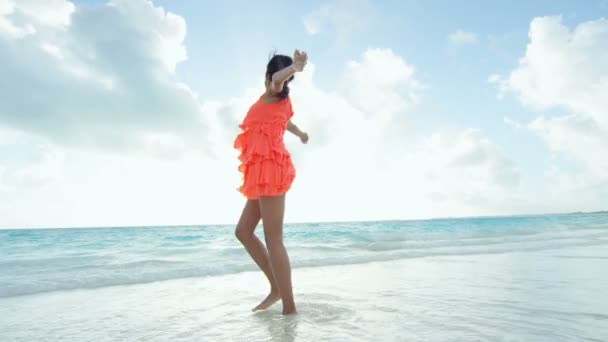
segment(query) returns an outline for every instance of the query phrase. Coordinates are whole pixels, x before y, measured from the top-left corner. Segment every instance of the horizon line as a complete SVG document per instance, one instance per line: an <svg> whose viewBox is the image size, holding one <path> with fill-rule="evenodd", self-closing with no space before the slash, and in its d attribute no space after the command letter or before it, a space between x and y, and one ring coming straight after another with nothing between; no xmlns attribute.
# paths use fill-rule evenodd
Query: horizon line
<svg viewBox="0 0 608 342"><path fill-rule="evenodd" d="M333 224L356 223L394 222L410 222L423 221L446 220L486 219L497 218L530 217L548 216L569 215L597 215L608 214L608 210L601 210L597 211L582 211L562 212L544 213L522 214L489 215L469 216L450 216L415 219L395 219L365 220L357 220L353 221L347 220L328 221L306 222L285 222L284 225L311 224ZM26 227L10 228L0 227L0 230L42 230L65 229L108 229L131 228L144 228L197 227L220 226L233 226L237 223L221 223L213 224L209 224L184 224L154 225L127 225L105 226L79 226L57 227L35 227L37 228Z"/></svg>

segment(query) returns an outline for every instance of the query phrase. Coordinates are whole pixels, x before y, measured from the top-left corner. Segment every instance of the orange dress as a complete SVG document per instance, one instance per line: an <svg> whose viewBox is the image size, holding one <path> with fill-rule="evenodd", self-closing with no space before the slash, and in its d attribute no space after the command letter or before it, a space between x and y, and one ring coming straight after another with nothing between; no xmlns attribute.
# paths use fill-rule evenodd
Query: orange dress
<svg viewBox="0 0 608 342"><path fill-rule="evenodd" d="M289 97L270 104L264 103L261 96L250 108L240 127L243 131L235 138L234 147L240 151L239 159L241 163L239 169L243 177L243 183L238 189L247 199L256 199L262 196L276 196L287 192L291 186L296 174L290 155L284 144L283 138L288 122L293 115L292 105Z"/></svg>

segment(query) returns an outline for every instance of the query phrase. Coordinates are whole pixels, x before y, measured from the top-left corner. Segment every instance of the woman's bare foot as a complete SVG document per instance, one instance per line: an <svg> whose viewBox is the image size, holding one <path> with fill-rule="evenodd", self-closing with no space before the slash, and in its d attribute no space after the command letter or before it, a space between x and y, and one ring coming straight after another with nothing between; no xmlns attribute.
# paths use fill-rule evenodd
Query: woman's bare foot
<svg viewBox="0 0 608 342"><path fill-rule="evenodd" d="M283 308L283 310L282 314L285 315L293 315L297 314L295 307L291 308Z"/></svg>
<svg viewBox="0 0 608 342"><path fill-rule="evenodd" d="M268 309L271 306L281 299L280 294L278 291L271 291L271 292L259 305L255 307L252 311L259 311Z"/></svg>

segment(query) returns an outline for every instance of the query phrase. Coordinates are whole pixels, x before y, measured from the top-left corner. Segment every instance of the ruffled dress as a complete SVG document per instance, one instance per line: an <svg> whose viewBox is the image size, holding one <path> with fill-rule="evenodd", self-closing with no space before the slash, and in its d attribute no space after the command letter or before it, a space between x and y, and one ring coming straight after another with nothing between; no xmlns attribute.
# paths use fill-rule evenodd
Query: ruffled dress
<svg viewBox="0 0 608 342"><path fill-rule="evenodd" d="M239 158L240 162L239 169L242 175L242 184L238 189L247 199L256 199L262 196L276 196L287 192L291 186L296 174L290 155L284 144L283 138L288 122L293 115L292 105L289 97L270 104L264 103L261 96L250 108L244 120L239 126L243 131L236 137L233 147L240 151Z"/></svg>

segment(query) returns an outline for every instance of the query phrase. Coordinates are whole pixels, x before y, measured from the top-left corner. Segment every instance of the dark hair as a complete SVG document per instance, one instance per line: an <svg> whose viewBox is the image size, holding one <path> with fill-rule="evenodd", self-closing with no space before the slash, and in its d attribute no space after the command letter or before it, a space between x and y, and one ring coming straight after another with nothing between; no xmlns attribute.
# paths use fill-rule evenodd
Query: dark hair
<svg viewBox="0 0 608 342"><path fill-rule="evenodd" d="M293 59L287 55L274 54L269 61L267 65L266 74L266 79L270 81L272 79L272 75L277 72L293 64ZM287 80L285 82L282 90L277 96L282 99L283 99L288 97L290 89L289 88L288 83L292 81L295 78L292 76Z"/></svg>

